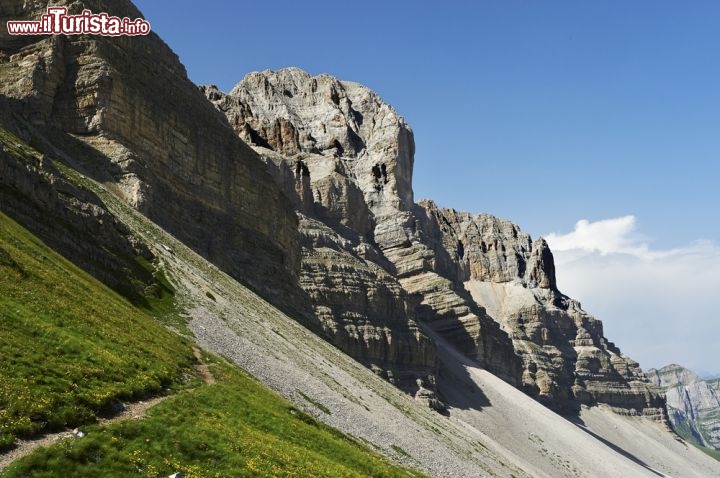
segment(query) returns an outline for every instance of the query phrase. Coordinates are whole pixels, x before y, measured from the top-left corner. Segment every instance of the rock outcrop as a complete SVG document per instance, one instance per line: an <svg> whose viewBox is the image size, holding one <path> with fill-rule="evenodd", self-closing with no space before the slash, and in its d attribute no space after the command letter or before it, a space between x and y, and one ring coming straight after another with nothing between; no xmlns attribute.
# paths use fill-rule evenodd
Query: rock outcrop
<svg viewBox="0 0 720 478"><path fill-rule="evenodd" d="M655 385L664 391L669 419L674 429L685 438L694 441L700 445L720 451L720 380L716 379L704 380L691 371L679 365L673 364L657 369L648 370L648 376Z"/></svg>
<svg viewBox="0 0 720 478"><path fill-rule="evenodd" d="M189 80L178 58L156 34L144 36L111 38L91 35L0 37L0 92L33 128L34 141L45 138L64 154L56 155L90 177L102 181L109 189L214 263L278 303L289 300L296 289L300 261L296 218L290 205L255 152L237 138L226 121ZM94 1L29 2L10 0L0 6L1 23L15 19L39 18L49 4L67 6L70 13L80 13L83 8L130 18L142 16L129 1Z"/></svg>
<svg viewBox="0 0 720 478"><path fill-rule="evenodd" d="M435 366L434 347L417 325L414 301L396 279L393 265L384 256L379 244L377 232L384 218L392 219L413 204L411 184L413 147L412 132L397 113L370 90L357 84L341 82L328 75L313 77L300 69L290 68L279 72L250 73L227 95L212 86L200 88L224 114L239 136L255 148L301 216L302 255L300 283L313 304L314 320L328 339L355 358L408 391L415 392L417 379L434 383Z"/></svg>
<svg viewBox="0 0 720 478"><path fill-rule="evenodd" d="M581 404L607 404L620 413L664 419L663 401L639 366L604 337L602 324L557 289L552 252L543 239L534 240L510 222L486 214L476 215L413 200L413 133L400 115L364 86L294 69L249 74L230 94L191 84L176 56L157 36L109 39L98 37L11 37L0 30L0 210L8 213L73 261L116 288L146 286L138 262L154 259L148 247L137 239L174 241L162 257L177 268L186 297L213 302L209 308L196 304L190 326L201 342L287 394L316 405L305 392L313 389L330 406L317 409L346 434L373 438L372 444L399 453L401 444L441 477L450 461L473 460L471 467L453 466L457 476L481 473L513 474L524 469L543 474L630 470L640 474L654 466L675 474L655 453L631 442L666 432L657 424L612 415L603 407L583 409L579 418L596 416L583 432L479 367L477 363L554 410L576 412ZM713 426L693 429L710 443L717 437L718 415L712 415L720 381L697 381L688 372L679 370L652 375L678 406L670 409L686 424L702 415ZM130 17L141 14L126 0L59 0L75 14L84 8ZM279 312L277 305L385 379L413 395L404 398L329 345L320 347L314 336ZM3 0L0 20L39 17L48 1ZM230 279L185 250L183 242L235 277ZM595 430L615 430L628 452ZM665 435L660 441L681 452L685 444ZM270 299L266 304L235 281L240 280ZM113 199L110 192L154 221L148 221ZM217 298L203 286L217 283L222 291ZM450 419L416 408L417 404L447 415ZM605 468L596 465L605 458L614 464ZM564 455L579 440L579 451ZM419 435L423 444L410 447Z"/></svg>
<svg viewBox="0 0 720 478"><path fill-rule="evenodd" d="M357 309L358 298L341 292L340 282L325 270L321 275L317 262L343 261L322 251L328 248L376 265L388 278L376 276L378 284L396 281L405 293L400 297L409 315L499 376L553 408L570 412L582 404L606 403L624 413L662 417L662 403L637 365L603 337L602 324L581 309L580 304L561 294L557 288L552 254L543 239L533 240L512 223L487 215L476 216L438 207L428 200L415 205L411 183L414 149L413 134L401 116L366 87L326 75L312 76L298 68L250 73L227 95L211 85L200 89L225 114L236 133L258 151L297 210L309 219L300 222L304 240L301 280L326 331L335 336L340 329L350 337L363 327L371 338L393 320L380 314L327 314L327 310ZM366 292L399 310L390 297L365 288ZM337 344L357 357L362 352L336 340ZM322 295L315 290L319 280L326 290ZM365 275L347 269L347 278Z"/></svg>
<svg viewBox="0 0 720 478"><path fill-rule="evenodd" d="M418 379L434 384L436 370L435 346L420 330L411 300L396 279L373 260L379 254L366 243L346 239L322 222L301 215L300 228L302 235L302 263L300 283L313 303L315 327L334 344L381 376L405 390L414 391Z"/></svg>
<svg viewBox="0 0 720 478"><path fill-rule="evenodd" d="M511 382L519 383L519 362L506 335L472 303L467 293L434 270L436 259L433 251L420 241L419 221L415 215L411 182L414 154L413 134L403 118L369 89L356 83L342 82L328 75L313 77L300 69L291 68L274 72L250 73L227 95L212 86L201 88L209 99L225 114L238 135L250 143L264 157L276 179L301 213L326 224L340 237L351 242L363 259L374 262L401 284L407 309L424 322L430 323L465 352ZM341 322L323 312L333 305L313 291L313 280L303 276L315 274L312 248L303 247L302 283L312 299L317 317L326 317L325 330L335 337L334 328L344 328L330 322ZM364 329L372 336L387 325L385 317L370 314L377 330ZM348 301L347 307L353 307L351 296L336 294L339 299ZM324 233L324 242L337 241ZM355 326L345 323L346 328L356 330ZM417 381L409 380L411 390Z"/></svg>
<svg viewBox="0 0 720 478"><path fill-rule="evenodd" d="M22 123L21 119L13 118L13 113L4 100L0 98L0 210L30 227L34 233L54 249L62 251L65 256L113 288L136 300L141 297L143 288L154 282L151 273L139 266L136 256L151 261L153 256L149 249L133 235L128 228L109 213L100 199L94 194L69 180L49 156L28 145L27 130L19 127Z"/></svg>
<svg viewBox="0 0 720 478"><path fill-rule="evenodd" d="M96 180L230 274L269 297L381 375L415 394L419 383L434 384L437 370L433 343L422 331L426 326L497 375L557 410L573 410L581 403L605 403L628 413L658 414L662 405L637 365L603 337L602 324L557 290L552 255L544 240L532 240L511 223L486 215L475 216L437 207L431 202L414 203L412 185L414 134L401 116L368 87L322 75L314 77L297 68L248 74L228 95L213 87L195 88L174 53L155 35L109 39L97 36L10 37L0 36L0 93L27 142L38 145L42 152ZM104 259L110 269L121 267L110 257L147 254L104 211L101 202L85 193L40 180L38 165L18 167L17 158L6 160L3 195L22 198L4 208L27 222L33 222L23 207L44 208L49 203L95 224L83 226L114 246ZM130 17L141 15L129 2L91 1L65 3L73 14L85 8ZM2 20L39 17L48 3L11 0L0 6ZM60 235L67 250L81 241L79 226L45 233ZM21 185L44 184L42 195L70 200L43 202L38 194Z"/></svg>
<svg viewBox="0 0 720 478"><path fill-rule="evenodd" d="M580 304L564 295L557 289L553 256L544 239L533 240L512 223L486 214L476 215L439 208L431 201L420 202L431 224L437 224L435 231L428 231L435 248L442 247L449 262L445 267L454 272L457 282L464 285L476 304L482 306L510 337L523 362L522 387L526 392L552 408L562 411L570 411L579 404L608 404L621 413L642 414L662 419L662 402L650 387L638 364L628 357L604 337L602 323L581 309Z"/></svg>

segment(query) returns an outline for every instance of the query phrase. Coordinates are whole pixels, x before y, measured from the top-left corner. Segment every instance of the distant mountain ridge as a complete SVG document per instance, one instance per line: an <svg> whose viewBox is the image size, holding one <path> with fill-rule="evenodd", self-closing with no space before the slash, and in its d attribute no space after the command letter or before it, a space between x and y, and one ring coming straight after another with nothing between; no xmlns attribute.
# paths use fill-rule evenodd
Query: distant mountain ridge
<svg viewBox="0 0 720 478"><path fill-rule="evenodd" d="M676 364L671 364L658 370L652 369L648 370L647 375L654 384L664 391L669 419L676 431L686 437L705 447L720 451L720 379L703 379L693 372L686 368Z"/></svg>

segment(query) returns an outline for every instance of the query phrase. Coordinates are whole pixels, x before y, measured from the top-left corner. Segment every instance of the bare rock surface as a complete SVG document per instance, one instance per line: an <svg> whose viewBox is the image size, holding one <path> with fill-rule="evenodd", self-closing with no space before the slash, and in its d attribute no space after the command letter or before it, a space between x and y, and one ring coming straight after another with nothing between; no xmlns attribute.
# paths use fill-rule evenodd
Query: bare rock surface
<svg viewBox="0 0 720 478"><path fill-rule="evenodd" d="M32 127L15 118L11 108L4 99L0 98L0 211L16 219L53 248L112 287L132 293L135 287L143 287L154 280L147 271L139 270L134 258L141 257L150 261L153 256L148 247L136 238L135 234L111 214L97 195L75 184L62 173L53 157L60 157L62 153L51 148L52 154L45 154L28 144L31 134L28 129Z"/></svg>
<svg viewBox="0 0 720 478"><path fill-rule="evenodd" d="M318 245L336 241L337 237L350 242L365 261L373 262L401 284L403 308L421 320L429 319L463 350L509 381L519 383L520 363L506 334L480 310L457 284L435 271L436 253L421 241L420 223L415 214L411 182L414 156L414 143L412 131L401 116L368 88L356 83L340 81L328 75L312 76L298 68L250 73L227 95L211 85L200 89L227 117L234 130L258 151L285 192L301 214L326 224L333 232L313 227L306 231L311 221L301 220L300 229L305 238L314 236L314 242L304 241L301 283L312 299L316 315L325 317L326 329L333 329L329 322L336 320L335 328L349 334L372 323L376 337L392 321L382 315L366 314L356 316L358 327L343 319L323 313L330 310L357 307L352 296L335 293L335 303L328 303L329 294L316 294L313 276L317 277L317 254L311 251ZM402 369L402 363L390 364L379 367ZM416 381L406 372L411 389ZM362 358L361 350L354 349L353 356ZM349 301L343 308L337 301ZM416 376L425 380L427 372Z"/></svg>
<svg viewBox="0 0 720 478"><path fill-rule="evenodd" d="M139 255L158 260L176 286L181 303L189 312L189 327L203 347L222 355L321 420L363 441L400 463L420 468L435 476L710 476L718 474L718 463L669 434L661 422L611 414L608 407L580 408L580 404L605 404L628 415L657 416L657 397L637 365L603 337L601 324L557 290L551 253L542 239L534 241L507 220L443 209L429 202L414 203L412 184L414 136L402 117L368 88L325 75L314 77L298 69L251 73L229 94L192 85L176 55L154 34L135 38L67 37L13 37L0 32L0 83L3 147L0 153L1 208L57 243L54 247L79 261L87 253L85 268L102 277L102 268L123 272L124 260ZM131 17L141 16L129 1L101 0L55 2L77 14L83 8ZM0 6L1 21L39 17L48 1L6 0ZM523 393L516 386L556 410L575 409L574 424Z"/></svg>
<svg viewBox="0 0 720 478"><path fill-rule="evenodd" d="M718 386L718 379L704 380L688 369L679 365L671 364L658 370L652 369L647 373L656 385L664 390L669 419L675 429L683 436L703 446L720 451L720 390Z"/></svg>
<svg viewBox="0 0 720 478"><path fill-rule="evenodd" d="M410 392L415 391L417 380L424 380L434 384L436 361L434 345L419 328L408 295L397 280L373 260L375 251L368 244L345 239L323 223L301 215L302 257L300 284L308 295L313 306L315 327L335 345L392 383Z"/></svg>
<svg viewBox="0 0 720 478"><path fill-rule="evenodd" d="M697 374L686 368L676 364L673 364L662 367L661 369L652 369L648 370L647 375L651 382L656 386L663 389L673 388L679 385L686 386L703 380Z"/></svg>
<svg viewBox="0 0 720 478"><path fill-rule="evenodd" d="M113 192L237 278L280 301L293 294L299 268L297 221L290 205L255 152L236 137L227 122L188 79L184 68L176 56L155 33L144 36L111 38L91 35L0 37L0 91L18 114L35 127L34 138L45 138L65 154L65 160L86 175L104 182ZM2 25L8 20L39 18L49 5L67 5L69 13L79 13L83 8L131 18L142 16L128 0L43 1L23 2L11 0L0 5Z"/></svg>
<svg viewBox="0 0 720 478"><path fill-rule="evenodd" d="M117 202L111 202L112 211L149 243L169 245L173 253L159 247L155 250L177 290L179 300L190 313L190 327L202 347L228 358L298 406L322 421L366 443L397 462L420 469L435 477L495 476L500 477L603 477L612 476L645 477L669 476L686 477L714 476L720 473L720 463L670 434L663 424L638 417L619 416L605 407L583 408L575 423L567 420L477 365L430 329L424 331L436 345L440 380L445 382L444 416L429 408L426 401L433 398L428 387L419 387L418 399L407 395L316 335L212 265L139 214Z"/></svg>
<svg viewBox="0 0 720 478"><path fill-rule="evenodd" d="M382 329L394 321L388 315L359 313L359 297L344 293L340 279L321 280L330 276L320 265L332 260L342 264L361 249L364 263L375 263L402 286L403 295L393 288L395 299L367 288L361 290L385 302L384 310L404 311L395 314L400 320L411 311L412 319L425 325L492 372L556 410L576 413L581 404L606 404L625 414L640 414L663 420L663 403L638 366L603 336L602 323L581 309L580 304L558 292L552 253L543 238L534 241L511 222L486 214L476 215L438 207L431 200L414 204L411 181L414 147L412 132L402 117L366 87L325 75L313 76L297 68L249 73L228 95L211 86L200 88L224 115L237 134L257 150L294 206L307 218L299 225L304 238L301 283L311 299L316 315L333 337L357 335L363 329L368 337L382 336ZM344 339L341 348L359 359L378 344L373 338L360 347ZM367 277L366 273L345 268L345 279ZM336 314L331 311L353 309L357 314ZM404 366L395 359L388 362L400 370ZM324 232L313 220L326 225Z"/></svg>

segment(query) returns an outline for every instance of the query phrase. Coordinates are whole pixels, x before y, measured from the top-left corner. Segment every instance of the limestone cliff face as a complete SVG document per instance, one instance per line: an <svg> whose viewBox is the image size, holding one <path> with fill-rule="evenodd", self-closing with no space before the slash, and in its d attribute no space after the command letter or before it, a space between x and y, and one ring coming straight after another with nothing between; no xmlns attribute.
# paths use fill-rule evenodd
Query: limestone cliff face
<svg viewBox="0 0 720 478"><path fill-rule="evenodd" d="M553 408L570 411L580 404L606 403L625 413L637 413L662 418L662 402L637 365L603 337L602 323L583 311L579 304L558 292L552 254L543 239L533 240L512 223L489 215L473 215L440 208L428 200L414 205L410 179L414 148L411 131L402 118L367 88L325 75L314 77L296 68L250 73L227 95L211 86L202 88L207 97L226 115L234 130L260 153L299 212L324 224L336 234L307 229L309 222L301 223L301 229L316 239L304 246L301 280L327 330L354 333L369 322L361 312L353 315L324 314L333 307L362 310L360 298L340 293L342 286L326 269L321 275L317 263L340 257L317 253L327 245L349 240L367 263L374 263L397 280L408 297L415 299L414 316L487 368ZM363 276L347 268L346 277ZM350 344L340 346L360 355ZM377 335L377 329L369 328L366 335ZM324 294L317 292L318 283L323 283ZM387 295L381 301L392 303Z"/></svg>
<svg viewBox="0 0 720 478"><path fill-rule="evenodd" d="M675 364L671 364L658 369L652 369L648 370L647 375L649 379L655 386L664 390L676 387L680 385L684 386L703 381L699 376L690 370L680 365Z"/></svg>
<svg viewBox="0 0 720 478"><path fill-rule="evenodd" d="M602 323L582 310L579 303L561 294L556 286L553 256L544 239L533 240L513 223L486 214L476 215L437 207L434 203L428 201L420 203L434 228L425 229L434 247L444 250L447 263L443 267L452 272L473 298L510 336L523 363L522 386L527 393L554 408L568 411L579 404L606 403L625 413L639 413L662 418L662 401L649 385L638 364L624 354L604 337Z"/></svg>
<svg viewBox="0 0 720 478"><path fill-rule="evenodd" d="M17 126L23 122L13 117L13 113L4 100L0 99L0 211L27 225L39 237L54 249L62 251L65 256L112 287L123 292L130 298L137 298L141 290L134 290L150 284L153 280L149 272L139 267L134 258L140 256L147 260L152 260L153 256L147 247L135 238L127 227L110 214L97 196L68 180L49 156L28 145L29 139L27 132Z"/></svg>
<svg viewBox="0 0 720 478"><path fill-rule="evenodd" d="M378 253L365 243L343 237L320 221L301 215L302 251L301 285L309 296L314 307L314 320L329 340L380 375L407 391L416 392L418 379L433 385L436 372L435 346L422 332L416 320L413 303L398 281L378 264Z"/></svg>
<svg viewBox="0 0 720 478"><path fill-rule="evenodd" d="M689 370L679 365L672 364L658 370L652 369L648 371L648 376L655 385L664 391L669 419L676 431L685 437L705 447L720 450L720 396L719 379L704 380Z"/></svg>
<svg viewBox="0 0 720 478"><path fill-rule="evenodd" d="M300 284L311 300L314 323L328 339L355 358L408 391L415 391L417 379L432 382L436 367L433 343L419 330L411 300L392 273L392 265L384 258L375 241L378 211L392 217L404 201L412 204L412 192L409 185L412 168L412 153L403 151L401 144L412 145L412 134L399 116L373 93L359 85L342 83L327 75L313 77L297 68L248 74L228 96L211 86L200 89L224 113L239 136L253 145L301 216L302 254ZM389 169L401 173L396 181ZM402 166L395 158L403 155Z"/></svg>
<svg viewBox="0 0 720 478"><path fill-rule="evenodd" d="M366 87L324 75L314 77L296 68L248 74L228 95L211 86L202 88L207 97L225 114L236 132L259 152L299 211L328 225L338 236L357 244L364 260L373 262L402 287L404 303L413 300L412 314L432 326L464 351L512 383L519 383L520 363L506 334L475 305L464 290L437 270L435 252L421 242L420 222L416 216L411 184L414 150L412 131L397 113ZM307 276L317 274L310 249L303 248L302 283L313 300L317 316L327 316L328 330L358 328L344 320L322 314L330 305L326 295L315 294L313 280ZM336 298L347 302L344 307L357 308L354 297L337 293ZM387 323L383 315L367 314L379 329ZM369 335L377 335L378 330L365 329ZM329 325L333 320L343 325Z"/></svg>
<svg viewBox="0 0 720 478"><path fill-rule="evenodd" d="M216 111L189 80L176 55L154 33L147 36L106 38L97 36L10 37L6 35L0 38L0 92L12 102L16 111L34 125L37 136L53 137L52 142L68 153L66 159L89 176L102 181L120 197L228 272L279 301L291 294L299 269L297 220L290 205L255 152L238 139L223 116ZM10 0L0 6L1 20L38 18L50 3L67 5L70 13L78 13L84 8L133 18L141 16L131 3L124 1L25 2Z"/></svg>

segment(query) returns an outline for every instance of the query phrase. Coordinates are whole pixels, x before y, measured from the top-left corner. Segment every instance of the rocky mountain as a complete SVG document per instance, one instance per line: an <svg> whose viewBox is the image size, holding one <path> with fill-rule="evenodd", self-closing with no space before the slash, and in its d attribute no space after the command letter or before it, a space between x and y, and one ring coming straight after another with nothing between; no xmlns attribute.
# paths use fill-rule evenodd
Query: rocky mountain
<svg viewBox="0 0 720 478"><path fill-rule="evenodd" d="M507 220L442 208L428 200L416 202L412 188L414 133L399 114L368 88L327 75L313 76L297 68L250 73L230 93L191 84L179 59L157 35L110 38L82 35L63 37L11 36L1 33L0 44L0 209L78 266L140 304L165 272L175 289L174 306L180 311L174 326L187 334L185 338L241 367L310 415L340 431L351 442L368 444L391 459L437 476L647 476L715 473L718 464L674 436L666 428L664 401L636 364L603 336L602 324L558 290L552 253L543 239L533 239ZM84 8L129 17L142 16L128 0L55 1L77 14ZM48 1L7 0L0 5L0 22L40 17Z"/></svg>
<svg viewBox="0 0 720 478"><path fill-rule="evenodd" d="M3 28L0 61L0 93L5 104L3 118L6 127L30 143L42 145L48 156L36 164L18 163L16 158L7 158L7 175L1 191L5 210L45 238L54 241L63 252L82 261L88 254L82 250L88 231L106 230L99 242L103 243L108 236L127 236L126 232L114 230L93 198L79 196L55 183L51 158L63 162L99 182L232 275L280 301L294 293L299 265L297 220L289 204L258 159L257 155L233 134L224 117L218 113L188 79L183 65L157 34L136 37L66 36L9 36ZM137 18L141 14L130 2L99 1L87 2L52 2L67 7L70 14L79 14L85 6L96 12L113 12L121 17ZM0 12L3 20L38 18L47 9L47 2L3 1ZM67 224L48 224L37 219L50 205L58 216L68 216ZM122 242L133 241L120 237L107 243L118 245L109 256L136 256Z"/></svg>
<svg viewBox="0 0 720 478"><path fill-rule="evenodd" d="M345 277L367 277L358 294L388 302L373 289L377 283L392 282L413 321L430 328L484 367L554 409L571 413L582 404L605 403L624 413L643 414L662 419L662 402L636 364L603 336L602 324L557 289L552 253L543 239L533 240L512 223L486 214L477 215L437 207L431 200L414 203L411 180L414 150L413 133L402 117L373 91L357 83L340 81L328 75L313 76L297 68L250 73L227 95L211 85L200 89L224 113L233 129L261 155L302 217L300 228L302 237L301 284L310 297L318 320L331 340L351 355L366 360L370 357L356 343L375 343L386 329L394 330L386 314L364 313L345 283L321 278L331 277L329 257L343 258ZM404 375L405 363L394 358L372 363L393 376ZM364 272L365 264L372 264L380 281Z"/></svg>
<svg viewBox="0 0 720 478"><path fill-rule="evenodd" d="M691 371L679 365L671 364L658 370L650 369L647 374L651 381L665 393L667 408L669 419L676 431L702 446L720 451L720 387L718 379L704 380Z"/></svg>

